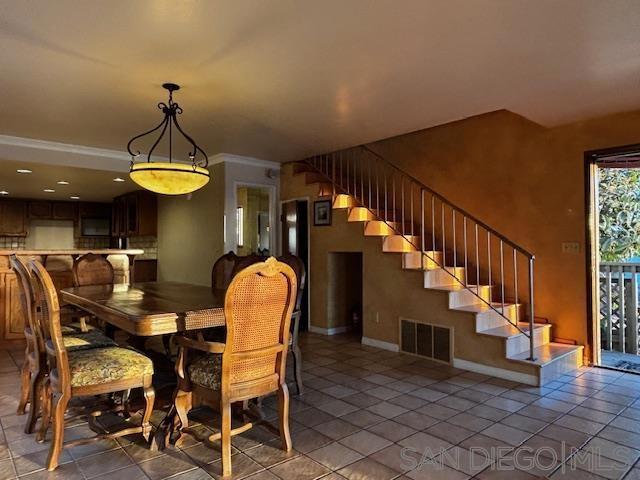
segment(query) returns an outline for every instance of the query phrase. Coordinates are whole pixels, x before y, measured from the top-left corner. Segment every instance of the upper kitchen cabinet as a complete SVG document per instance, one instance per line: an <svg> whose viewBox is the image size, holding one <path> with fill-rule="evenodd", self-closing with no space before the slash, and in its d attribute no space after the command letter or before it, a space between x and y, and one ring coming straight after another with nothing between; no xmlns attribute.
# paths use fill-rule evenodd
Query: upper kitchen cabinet
<svg viewBox="0 0 640 480"><path fill-rule="evenodd" d="M67 220L76 221L78 217L78 204L74 202L55 202L43 200L31 200L28 204L28 218L33 219L60 220Z"/></svg>
<svg viewBox="0 0 640 480"><path fill-rule="evenodd" d="M24 200L5 199L0 201L0 235L5 236L27 236L28 233L26 217L27 209L27 204Z"/></svg>
<svg viewBox="0 0 640 480"><path fill-rule="evenodd" d="M112 229L112 235L120 237L147 236L155 236L157 233L157 196L151 192L145 191L136 191L115 198L113 204Z"/></svg>

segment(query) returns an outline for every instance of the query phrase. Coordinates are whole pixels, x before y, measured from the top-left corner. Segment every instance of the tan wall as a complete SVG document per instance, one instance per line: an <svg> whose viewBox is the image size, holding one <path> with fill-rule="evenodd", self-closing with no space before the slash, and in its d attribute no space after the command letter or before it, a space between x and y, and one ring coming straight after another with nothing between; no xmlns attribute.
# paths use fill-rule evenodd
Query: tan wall
<svg viewBox="0 0 640 480"><path fill-rule="evenodd" d="M586 150L640 142L640 112L623 113L549 129L544 128L510 112L500 111L373 143L371 147L390 161L473 214L536 255L536 315L548 318L554 326L554 336L587 344L586 305L584 156ZM441 308L439 292L418 292L405 284L411 273L400 271L399 258L391 254L381 254L377 243L369 255L369 244L377 239L363 239L360 226L311 227L312 324L320 326L326 325L326 251L343 251L345 246L364 251L365 336L397 343L397 317L432 310L436 316ZM281 188L282 200L306 195L315 196L316 189L291 180L291 169L283 169ZM577 241L582 245L580 254L562 253L561 243ZM378 313L387 312L395 319L380 318L378 323L370 316L372 308L380 309Z"/></svg>
<svg viewBox="0 0 640 480"><path fill-rule="evenodd" d="M211 269L215 260L223 254L224 242L224 205L225 187L224 164L220 163L210 167L211 179L208 185L193 194L191 200L186 196L173 197L160 195L158 209L158 271L159 281L179 281L204 285L211 285Z"/></svg>

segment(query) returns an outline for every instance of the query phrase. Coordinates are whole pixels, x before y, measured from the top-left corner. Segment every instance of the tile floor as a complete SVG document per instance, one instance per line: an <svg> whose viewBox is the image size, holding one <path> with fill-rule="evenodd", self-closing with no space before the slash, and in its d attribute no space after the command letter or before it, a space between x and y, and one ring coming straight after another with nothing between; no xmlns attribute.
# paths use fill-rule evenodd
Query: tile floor
<svg viewBox="0 0 640 480"><path fill-rule="evenodd" d="M305 395L292 399L291 420L294 451L288 454L280 450L278 440L260 427L234 438L233 478L258 480L273 479L453 479L529 479L539 477L578 479L640 479L640 376L599 369L583 368L540 389L455 369L400 354L364 347L348 336L325 337L307 334L303 340ZM190 438L181 448L172 447L160 453L151 453L135 437L74 447L64 451L63 463L54 474L43 470L48 444L41 445L22 432L24 417L15 416L19 384L18 371L22 353L18 350L0 350L0 479L25 478L151 480L170 478L182 480L220 478L219 453ZM67 427L66 438L77 438L91 433L84 422ZM266 416L275 417L273 397L263 403ZM213 412L202 409L194 416L210 423Z"/></svg>

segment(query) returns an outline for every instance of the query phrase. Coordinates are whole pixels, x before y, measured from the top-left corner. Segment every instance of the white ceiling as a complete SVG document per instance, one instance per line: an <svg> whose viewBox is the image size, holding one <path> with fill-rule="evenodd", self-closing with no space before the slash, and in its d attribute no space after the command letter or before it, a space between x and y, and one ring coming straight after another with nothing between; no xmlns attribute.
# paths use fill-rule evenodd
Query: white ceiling
<svg viewBox="0 0 640 480"><path fill-rule="evenodd" d="M247 0L237 1L113 0L97 2L70 0L0 0L0 133L124 151L128 138L155 125L160 119L155 103L166 99L160 84L169 80L183 85L176 99L185 109L181 122L210 155L220 152L284 161L428 127L504 107L547 126L607 113L640 108L640 2L636 0L383 0Z"/></svg>

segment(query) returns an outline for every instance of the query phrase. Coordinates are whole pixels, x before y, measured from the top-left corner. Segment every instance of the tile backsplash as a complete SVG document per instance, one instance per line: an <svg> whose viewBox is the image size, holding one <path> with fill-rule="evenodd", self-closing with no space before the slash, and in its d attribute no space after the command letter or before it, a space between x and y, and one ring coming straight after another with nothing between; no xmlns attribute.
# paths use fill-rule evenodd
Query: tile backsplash
<svg viewBox="0 0 640 480"><path fill-rule="evenodd" d="M25 250L25 237L0 236L0 249Z"/></svg>
<svg viewBox="0 0 640 480"><path fill-rule="evenodd" d="M81 249L91 250L92 249L106 249L110 247L110 237L76 237L74 240L74 248Z"/></svg>
<svg viewBox="0 0 640 480"><path fill-rule="evenodd" d="M128 237L128 248L135 249L142 249L146 253L136 258L141 259L157 259L157 237L153 236L142 236L138 237Z"/></svg>

